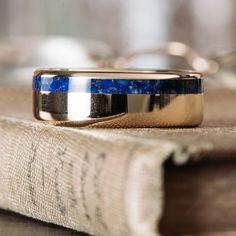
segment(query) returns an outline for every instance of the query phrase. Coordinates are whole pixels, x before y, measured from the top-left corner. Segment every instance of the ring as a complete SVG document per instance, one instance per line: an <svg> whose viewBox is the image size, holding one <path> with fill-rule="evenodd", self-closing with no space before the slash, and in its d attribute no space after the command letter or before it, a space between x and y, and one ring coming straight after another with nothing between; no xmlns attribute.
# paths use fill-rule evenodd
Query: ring
<svg viewBox="0 0 236 236"><path fill-rule="evenodd" d="M46 121L56 125L69 126L80 126L116 128L155 127L192 127L197 126L202 122L203 116L203 85L202 74L194 71L174 70L125 70L91 69L61 69L51 69L35 70L33 77L33 111L35 119Z"/></svg>

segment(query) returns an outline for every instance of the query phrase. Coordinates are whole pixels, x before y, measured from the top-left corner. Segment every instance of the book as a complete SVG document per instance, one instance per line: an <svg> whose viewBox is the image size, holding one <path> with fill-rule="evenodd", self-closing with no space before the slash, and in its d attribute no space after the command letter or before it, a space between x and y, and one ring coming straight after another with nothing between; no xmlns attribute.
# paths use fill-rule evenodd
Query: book
<svg viewBox="0 0 236 236"><path fill-rule="evenodd" d="M32 117L31 93L29 89L5 88L1 87L0 93L0 208L9 210L44 221L60 225L93 235L126 236L188 235L213 234L221 232L228 232L236 235L236 209L235 198L236 168L235 163L236 113L234 102L236 98L236 93L231 91L215 90L206 93L206 108L205 121L201 127L188 129L108 129L60 127L35 121Z"/></svg>

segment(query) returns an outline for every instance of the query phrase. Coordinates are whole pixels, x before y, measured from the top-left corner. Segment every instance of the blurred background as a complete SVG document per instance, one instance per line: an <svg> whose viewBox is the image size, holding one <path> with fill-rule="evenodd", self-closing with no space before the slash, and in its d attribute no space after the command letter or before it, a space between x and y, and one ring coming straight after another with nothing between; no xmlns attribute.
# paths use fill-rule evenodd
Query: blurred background
<svg viewBox="0 0 236 236"><path fill-rule="evenodd" d="M0 0L0 84L23 86L30 85L33 71L39 67L123 67L160 69L177 68L194 69L204 72L207 78L207 87L211 88L222 86L236 90L236 0L230 0L147 0L143 1L127 0L36 0Z"/></svg>

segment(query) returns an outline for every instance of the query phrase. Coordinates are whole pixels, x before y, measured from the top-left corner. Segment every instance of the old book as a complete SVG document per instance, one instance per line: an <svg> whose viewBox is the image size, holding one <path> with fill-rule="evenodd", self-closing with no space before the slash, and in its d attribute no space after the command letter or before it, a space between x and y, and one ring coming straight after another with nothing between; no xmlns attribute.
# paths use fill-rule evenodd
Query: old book
<svg viewBox="0 0 236 236"><path fill-rule="evenodd" d="M201 127L193 129L97 129L57 127L34 121L31 114L31 94L29 90L6 88L0 88L0 207L14 211L31 217L95 235L123 236L184 235L218 235L223 232L227 235L236 235L236 193L235 186L236 180L235 161L236 145L236 113L234 102L236 98L236 93L228 91L212 91L207 94L206 101L206 114L204 123Z"/></svg>

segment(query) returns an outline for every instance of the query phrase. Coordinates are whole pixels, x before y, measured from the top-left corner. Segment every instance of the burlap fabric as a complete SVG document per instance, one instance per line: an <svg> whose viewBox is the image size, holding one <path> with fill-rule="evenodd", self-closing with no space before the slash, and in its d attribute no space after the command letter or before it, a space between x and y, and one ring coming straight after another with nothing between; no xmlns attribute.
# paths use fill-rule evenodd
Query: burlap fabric
<svg viewBox="0 0 236 236"><path fill-rule="evenodd" d="M177 165L183 164L190 159L196 161L201 161L201 158L229 158L236 153L236 112L235 105L236 93L228 91L210 91L206 97L206 108L205 121L201 127L192 129L96 129L55 127L51 125L45 125L32 119L31 110L31 91L1 88L0 94L0 207L39 219L96 235L113 236L155 236L159 235L157 226L162 214L164 198L163 185L163 162L171 157Z"/></svg>

